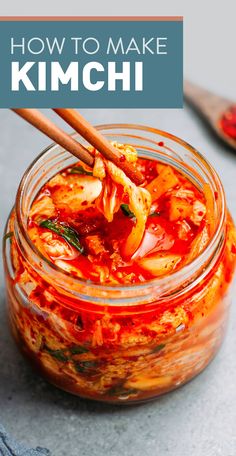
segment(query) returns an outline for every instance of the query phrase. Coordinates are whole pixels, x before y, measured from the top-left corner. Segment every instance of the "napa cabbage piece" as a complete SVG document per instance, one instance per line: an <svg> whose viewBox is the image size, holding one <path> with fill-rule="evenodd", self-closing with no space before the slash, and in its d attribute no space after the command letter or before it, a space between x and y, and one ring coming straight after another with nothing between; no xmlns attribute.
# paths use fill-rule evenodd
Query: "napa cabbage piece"
<svg viewBox="0 0 236 456"><path fill-rule="evenodd" d="M135 163L137 160L137 151L132 145L119 143L117 141L113 141L112 143L111 141L112 146L116 148L125 156L126 160L130 163Z"/></svg>
<svg viewBox="0 0 236 456"><path fill-rule="evenodd" d="M47 195L44 195L39 197L39 198L35 200L30 210L30 217L36 217L37 221L43 218L48 218L56 216L56 210L55 205L51 197Z"/></svg>
<svg viewBox="0 0 236 456"><path fill-rule="evenodd" d="M156 201L158 199L165 193L169 190L172 189L178 185L179 181L177 177L171 167L166 165L165 166L163 165L160 171L160 174L147 185L146 188L150 193L152 198L152 201Z"/></svg>
<svg viewBox="0 0 236 456"><path fill-rule="evenodd" d="M208 227L208 232L210 236L213 235L215 228L215 203L213 194L209 184L205 183L203 187L204 197L205 195L206 209L206 224Z"/></svg>
<svg viewBox="0 0 236 456"><path fill-rule="evenodd" d="M190 251L186 259L186 262L189 263L197 257L204 249L207 245L210 239L207 227L206 225L202 230L203 231L200 231L192 242L191 246Z"/></svg>
<svg viewBox="0 0 236 456"><path fill-rule="evenodd" d="M149 272L155 276L162 276L172 272L180 261L181 261L181 257L180 255L172 254L154 254L143 258L138 261L138 262L141 267Z"/></svg>
<svg viewBox="0 0 236 456"><path fill-rule="evenodd" d="M141 187L137 187L126 175L124 172L113 163L103 158L98 154L96 154L95 159L94 172L96 176L102 178L103 187L101 192L95 203L99 211L103 213L106 218L110 223L113 220L114 214L119 210L125 195L129 197L129 206L130 210L134 215L136 219L135 223L126 241L123 251L124 256L130 257L135 253L141 242L144 234L147 218L150 212L151 202L151 195L147 190ZM126 150L126 157L129 153ZM134 154L132 150L130 154Z"/></svg>
<svg viewBox="0 0 236 456"><path fill-rule="evenodd" d="M77 175L72 175L66 177L64 185L58 186L52 193L52 198L54 202L58 208L64 208L70 211L75 212L83 210L84 206L83 205L86 200L87 207L91 206L100 193L102 189L102 185L99 179L92 176L87 175L83 176Z"/></svg>

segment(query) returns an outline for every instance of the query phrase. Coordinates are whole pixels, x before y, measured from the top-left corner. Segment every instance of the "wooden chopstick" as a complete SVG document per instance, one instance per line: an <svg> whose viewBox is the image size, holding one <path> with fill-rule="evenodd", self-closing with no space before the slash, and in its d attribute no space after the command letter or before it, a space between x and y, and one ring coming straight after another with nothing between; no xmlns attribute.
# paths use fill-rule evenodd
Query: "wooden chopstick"
<svg viewBox="0 0 236 456"><path fill-rule="evenodd" d="M144 179L141 173L130 163L126 159L122 152L111 145L108 140L85 119L78 111L71 109L54 109L55 112L71 126L75 130L103 155L107 159L111 161L124 171L127 176L135 183L138 185L142 183ZM42 132L65 149L89 166L93 167L94 158L85 147L57 126L40 112L37 109L15 108L11 110Z"/></svg>
<svg viewBox="0 0 236 456"><path fill-rule="evenodd" d="M75 130L93 146L106 158L114 163L125 172L126 175L134 182L139 186L144 180L144 179L141 173L125 159L125 156L117 149L110 144L108 140L85 119L77 110L71 109L66 109L56 108L53 110Z"/></svg>
<svg viewBox="0 0 236 456"><path fill-rule="evenodd" d="M51 121L39 111L35 109L28 109L22 108L20 109L11 109L17 114L39 130L72 154L89 166L93 166L94 161L94 157L89 153L87 149L65 132L58 127Z"/></svg>

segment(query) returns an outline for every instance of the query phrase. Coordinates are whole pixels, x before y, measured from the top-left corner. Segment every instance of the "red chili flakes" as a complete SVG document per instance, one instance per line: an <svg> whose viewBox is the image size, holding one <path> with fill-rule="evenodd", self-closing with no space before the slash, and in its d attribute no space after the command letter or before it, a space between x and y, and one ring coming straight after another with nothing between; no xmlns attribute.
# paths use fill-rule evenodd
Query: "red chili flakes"
<svg viewBox="0 0 236 456"><path fill-rule="evenodd" d="M225 135L235 140L236 140L236 105L233 105L227 110L223 113L220 119L220 126Z"/></svg>
<svg viewBox="0 0 236 456"><path fill-rule="evenodd" d="M33 218L29 217L28 222L28 227L30 228L34 226L35 224L32 219Z"/></svg>
<svg viewBox="0 0 236 456"><path fill-rule="evenodd" d="M125 193L123 196L123 201L125 204L129 204L129 197L128 193Z"/></svg>
<svg viewBox="0 0 236 456"><path fill-rule="evenodd" d="M122 154L119 159L121 161L119 162L123 162L127 160L126 159L125 155Z"/></svg>
<svg viewBox="0 0 236 456"><path fill-rule="evenodd" d="M214 193L215 200L218 200L218 192L216 190Z"/></svg>
<svg viewBox="0 0 236 456"><path fill-rule="evenodd" d="M164 145L164 143L165 142L162 141L158 142L158 145L161 147L165 146Z"/></svg>
<svg viewBox="0 0 236 456"><path fill-rule="evenodd" d="M234 243L231 248L231 252L234 254L236 254L236 246Z"/></svg>

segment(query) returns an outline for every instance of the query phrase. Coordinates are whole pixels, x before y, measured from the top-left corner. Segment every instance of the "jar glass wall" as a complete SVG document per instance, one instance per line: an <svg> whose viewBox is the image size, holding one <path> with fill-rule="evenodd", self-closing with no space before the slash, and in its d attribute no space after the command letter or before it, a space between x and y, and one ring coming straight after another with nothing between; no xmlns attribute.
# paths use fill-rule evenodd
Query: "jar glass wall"
<svg viewBox="0 0 236 456"><path fill-rule="evenodd" d="M184 175L200 189L207 183L214 197L215 230L207 247L190 263L170 275L139 284L122 286L106 286L78 279L63 271L41 255L32 243L27 233L27 220L30 208L41 187L59 171L76 162L75 158L55 144L51 146L38 157L25 173L19 188L15 205L8 222L5 239L5 263L9 316L13 334L20 348L47 380L65 390L86 398L119 403L135 402L152 398L180 386L202 371L214 356L222 342L227 324L230 299L229 292L235 265L235 230L231 219L226 209L223 189L217 174L199 153L183 141L166 133L146 127L130 125L108 125L98 127L109 140L133 145L141 156L169 164ZM81 142L86 143L78 134L73 136Z"/></svg>

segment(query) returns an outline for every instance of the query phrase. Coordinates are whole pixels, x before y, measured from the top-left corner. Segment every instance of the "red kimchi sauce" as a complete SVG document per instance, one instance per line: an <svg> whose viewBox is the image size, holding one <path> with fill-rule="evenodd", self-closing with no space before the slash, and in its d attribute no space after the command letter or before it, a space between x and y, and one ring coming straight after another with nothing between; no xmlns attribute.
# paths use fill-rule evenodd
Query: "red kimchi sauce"
<svg viewBox="0 0 236 456"><path fill-rule="evenodd" d="M234 140L236 140L236 105L232 106L222 114L222 116L220 120L220 126L225 135Z"/></svg>

